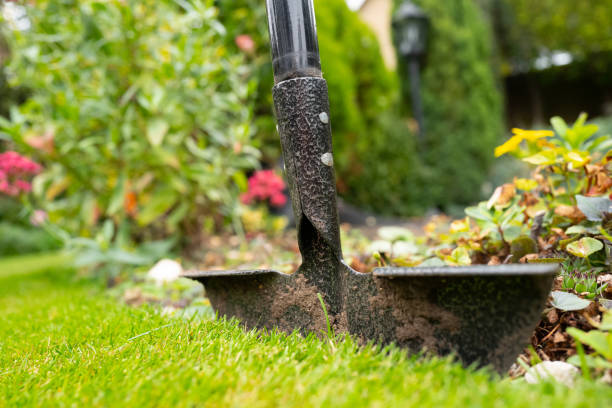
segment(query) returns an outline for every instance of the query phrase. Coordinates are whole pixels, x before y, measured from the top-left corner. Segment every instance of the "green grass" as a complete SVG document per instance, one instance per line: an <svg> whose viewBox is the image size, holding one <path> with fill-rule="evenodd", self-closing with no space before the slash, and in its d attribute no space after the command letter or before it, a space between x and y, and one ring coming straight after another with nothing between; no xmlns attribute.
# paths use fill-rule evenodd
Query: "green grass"
<svg viewBox="0 0 612 408"><path fill-rule="evenodd" d="M612 400L612 387L580 381L574 390L550 383L537 385L497 378L486 371L466 370L444 359L417 359L393 348L380 351L370 347L359 348L351 341L340 341L334 344L311 337L273 333L265 334L243 331L233 322L163 317L153 308L130 308L120 305L91 283L76 279L70 270L56 269L0 278L0 406L186 406L291 406L466 407L587 407L604 406Z"/></svg>
<svg viewBox="0 0 612 408"><path fill-rule="evenodd" d="M26 256L18 256L2 258L0 256L0 279L2 278L13 277L17 275L25 275L46 269L57 268L63 267L70 263L71 258L68 254L61 252L53 252Z"/></svg>

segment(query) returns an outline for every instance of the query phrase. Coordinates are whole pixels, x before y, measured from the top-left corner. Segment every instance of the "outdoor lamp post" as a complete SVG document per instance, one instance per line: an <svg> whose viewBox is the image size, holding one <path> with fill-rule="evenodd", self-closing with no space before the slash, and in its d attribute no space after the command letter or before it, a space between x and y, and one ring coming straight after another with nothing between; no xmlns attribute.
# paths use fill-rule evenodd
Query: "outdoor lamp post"
<svg viewBox="0 0 612 408"><path fill-rule="evenodd" d="M407 64L410 81L410 87L413 111L419 127L419 137L422 141L425 135L425 131L422 102L420 92L420 68L421 62L426 52L428 31L429 31L429 18L424 11L409 1L405 0L399 7L393 17L392 24L397 51L405 60Z"/></svg>

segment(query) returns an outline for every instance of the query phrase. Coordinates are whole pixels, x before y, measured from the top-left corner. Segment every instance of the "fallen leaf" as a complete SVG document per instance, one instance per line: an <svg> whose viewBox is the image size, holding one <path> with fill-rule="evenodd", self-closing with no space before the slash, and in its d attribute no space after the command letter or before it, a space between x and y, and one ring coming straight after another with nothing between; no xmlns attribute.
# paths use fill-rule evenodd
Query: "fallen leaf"
<svg viewBox="0 0 612 408"><path fill-rule="evenodd" d="M562 332L558 331L554 334L553 339L553 343L557 344L560 343L566 342L567 340L565 336Z"/></svg>
<svg viewBox="0 0 612 408"><path fill-rule="evenodd" d="M511 183L508 183L501 186L497 187L493 194L487 203L487 208L490 209L495 206L496 207L504 207L508 205L516 194L516 189L515 185Z"/></svg>
<svg viewBox="0 0 612 408"><path fill-rule="evenodd" d="M496 256L492 256L489 261L488 264L489 265L500 265L501 263L501 262L500 258Z"/></svg>
<svg viewBox="0 0 612 408"><path fill-rule="evenodd" d="M572 311L583 310L591 304L591 301L581 298L571 293L560 291L555 291L551 292L552 298L551 304L556 308L563 311Z"/></svg>
<svg viewBox="0 0 612 408"><path fill-rule="evenodd" d="M552 309L547 313L546 317L549 323L554 324L559 320L558 311L557 313L556 309Z"/></svg>
<svg viewBox="0 0 612 408"><path fill-rule="evenodd" d="M532 261L539 259L539 254L535 253L530 253L532 254L527 254L525 255L519 259L519 263L537 263Z"/></svg>
<svg viewBox="0 0 612 408"><path fill-rule="evenodd" d="M562 204L557 206L554 211L556 215L562 216L570 219L576 223L581 221L586 218L584 214L580 211L579 207Z"/></svg>
<svg viewBox="0 0 612 408"><path fill-rule="evenodd" d="M566 246L565 250L575 256L582 258L586 258L592 254L599 251L603 248L603 243L596 239L589 237L585 237L577 241L571 243Z"/></svg>

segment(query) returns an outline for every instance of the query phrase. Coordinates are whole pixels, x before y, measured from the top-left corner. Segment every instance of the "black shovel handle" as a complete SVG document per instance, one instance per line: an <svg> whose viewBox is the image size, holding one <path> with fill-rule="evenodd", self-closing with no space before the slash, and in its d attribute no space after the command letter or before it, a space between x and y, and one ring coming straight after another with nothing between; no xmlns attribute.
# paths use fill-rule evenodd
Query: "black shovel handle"
<svg viewBox="0 0 612 408"><path fill-rule="evenodd" d="M335 177L333 165L332 145L327 84L322 77L317 39L313 0L267 0L268 19L275 81L273 96L287 179L298 231L298 241L304 264L309 265L307 275L319 274L322 280L333 280L331 274L337 274L337 265L342 256L337 211Z"/></svg>
<svg viewBox="0 0 612 408"><path fill-rule="evenodd" d="M270 37L275 84L287 79L302 77L321 77L321 68L318 45L313 0L266 0L268 15L268 22Z"/></svg>

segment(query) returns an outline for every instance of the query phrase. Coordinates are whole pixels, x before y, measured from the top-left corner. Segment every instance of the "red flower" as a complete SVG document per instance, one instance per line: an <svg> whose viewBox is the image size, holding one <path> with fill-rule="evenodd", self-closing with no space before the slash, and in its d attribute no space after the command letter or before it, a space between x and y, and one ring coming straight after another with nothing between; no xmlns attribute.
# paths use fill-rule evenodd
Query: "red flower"
<svg viewBox="0 0 612 408"><path fill-rule="evenodd" d="M41 171L42 167L38 164L12 151L8 151L0 154L0 193L11 196L15 196L21 193L31 191L31 184L27 179Z"/></svg>
<svg viewBox="0 0 612 408"><path fill-rule="evenodd" d="M248 191L240 196L242 204L251 204L255 202L262 202L269 201L270 206L281 207L285 205L287 201L287 198L284 193L285 185L284 181L272 170L262 170L254 173L248 180Z"/></svg>

